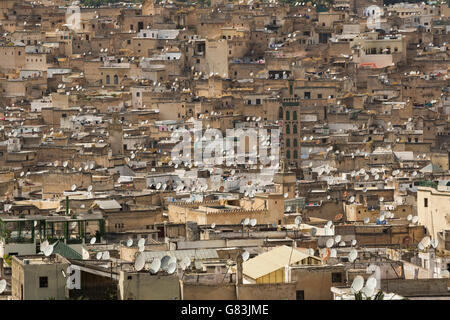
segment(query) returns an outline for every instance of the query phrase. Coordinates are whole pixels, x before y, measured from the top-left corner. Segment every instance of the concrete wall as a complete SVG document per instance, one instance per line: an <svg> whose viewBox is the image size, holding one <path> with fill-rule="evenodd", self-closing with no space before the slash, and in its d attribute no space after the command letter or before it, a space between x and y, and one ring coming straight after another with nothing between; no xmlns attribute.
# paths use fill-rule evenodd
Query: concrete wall
<svg viewBox="0 0 450 320"><path fill-rule="evenodd" d="M386 292L393 292L402 296L411 296L444 295L448 295L448 279L420 279L416 280L412 279L393 279L389 280L381 280L381 289Z"/></svg>
<svg viewBox="0 0 450 320"><path fill-rule="evenodd" d="M120 300L177 300L181 299L180 290L180 283L177 275L152 275L148 272L136 273L138 272L128 273L121 270L120 274L118 287L119 291L118 298Z"/></svg>
<svg viewBox="0 0 450 320"><path fill-rule="evenodd" d="M236 300L236 290L234 284L217 285L195 284L188 284L184 283L183 286L183 300Z"/></svg>
<svg viewBox="0 0 450 320"><path fill-rule="evenodd" d="M241 300L296 300L296 283L280 283L278 284L256 284L242 285L238 287L238 299Z"/></svg>

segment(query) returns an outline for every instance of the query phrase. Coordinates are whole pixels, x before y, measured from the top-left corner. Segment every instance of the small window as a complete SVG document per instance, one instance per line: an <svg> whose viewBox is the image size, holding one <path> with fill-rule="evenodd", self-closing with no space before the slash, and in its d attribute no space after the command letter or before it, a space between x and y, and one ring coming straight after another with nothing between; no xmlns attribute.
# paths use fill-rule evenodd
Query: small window
<svg viewBox="0 0 450 320"><path fill-rule="evenodd" d="M428 198L424 198L424 207L428 207Z"/></svg>
<svg viewBox="0 0 450 320"><path fill-rule="evenodd" d="M342 273L332 273L332 283L341 283L342 281Z"/></svg>
<svg viewBox="0 0 450 320"><path fill-rule="evenodd" d="M48 277L39 277L39 287L42 288L48 288Z"/></svg>
<svg viewBox="0 0 450 320"><path fill-rule="evenodd" d="M304 290L297 290L296 293L296 300L304 300Z"/></svg>

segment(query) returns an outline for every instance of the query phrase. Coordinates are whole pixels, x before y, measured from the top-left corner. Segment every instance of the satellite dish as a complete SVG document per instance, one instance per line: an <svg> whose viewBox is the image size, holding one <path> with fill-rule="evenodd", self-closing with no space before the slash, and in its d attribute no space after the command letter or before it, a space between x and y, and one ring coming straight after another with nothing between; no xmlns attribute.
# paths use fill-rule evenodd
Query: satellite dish
<svg viewBox="0 0 450 320"><path fill-rule="evenodd" d="M331 238L327 240L326 243L326 247L331 248L334 244L334 240L335 239Z"/></svg>
<svg viewBox="0 0 450 320"><path fill-rule="evenodd" d="M171 257L167 255L166 255L162 257L160 261L160 268L163 270L167 270L169 263L169 259L170 261Z"/></svg>
<svg viewBox="0 0 450 320"><path fill-rule="evenodd" d="M245 251L242 253L242 257L244 262L248 260L249 259L250 253L247 251Z"/></svg>
<svg viewBox="0 0 450 320"><path fill-rule="evenodd" d="M311 228L309 232L311 236L315 236L317 232L317 229L315 228Z"/></svg>
<svg viewBox="0 0 450 320"><path fill-rule="evenodd" d="M288 198L288 193L284 193L284 198Z"/></svg>
<svg viewBox="0 0 450 320"><path fill-rule="evenodd" d="M187 256L183 258L182 261L182 262L186 269L187 268L190 266L191 262L191 261L190 257L187 257Z"/></svg>
<svg viewBox="0 0 450 320"><path fill-rule="evenodd" d="M308 255L314 256L314 249L310 248L308 248L307 251Z"/></svg>
<svg viewBox="0 0 450 320"><path fill-rule="evenodd" d="M352 283L351 288L353 292L360 292L364 285L364 278L362 276L358 275L359 276L356 276Z"/></svg>
<svg viewBox="0 0 450 320"><path fill-rule="evenodd" d="M96 237L92 237L94 238L91 238L90 243L92 245L96 243Z"/></svg>
<svg viewBox="0 0 450 320"><path fill-rule="evenodd" d="M375 289L377 285L377 279L374 277L369 277L366 282L366 283L365 287L369 289Z"/></svg>
<svg viewBox="0 0 450 320"><path fill-rule="evenodd" d="M71 187L71 190L74 191L75 191L77 187L76 186L74 183Z"/></svg>
<svg viewBox="0 0 450 320"><path fill-rule="evenodd" d="M439 244L439 240L436 238L432 240L431 241L431 245L433 248L437 248L438 244Z"/></svg>
<svg viewBox="0 0 450 320"><path fill-rule="evenodd" d="M138 250L139 252L143 252L145 249L145 245L139 246L138 244Z"/></svg>
<svg viewBox="0 0 450 320"><path fill-rule="evenodd" d="M141 247L145 246L145 239L144 238L140 238L138 242L138 246Z"/></svg>
<svg viewBox="0 0 450 320"><path fill-rule="evenodd" d="M410 221L411 221L413 217L412 216L411 214L407 216L407 220Z"/></svg>
<svg viewBox="0 0 450 320"><path fill-rule="evenodd" d="M45 256L47 256L47 257L51 255L53 252L53 245L48 245L43 251Z"/></svg>
<svg viewBox="0 0 450 320"><path fill-rule="evenodd" d="M353 249L352 249L349 254L348 257L349 261L351 262L355 261L358 256L358 254L357 250Z"/></svg>
<svg viewBox="0 0 450 320"><path fill-rule="evenodd" d="M332 221L328 221L326 225L328 228L331 228L332 224Z"/></svg>
<svg viewBox="0 0 450 320"><path fill-rule="evenodd" d="M131 247L133 244L133 240L132 239L128 239L126 245L128 246L126 247Z"/></svg>
<svg viewBox="0 0 450 320"><path fill-rule="evenodd" d="M243 225L249 225L250 221L250 219L249 218L245 218L243 222Z"/></svg>
<svg viewBox="0 0 450 320"><path fill-rule="evenodd" d="M251 219L250 222L250 224L253 228L257 223L257 219Z"/></svg>
<svg viewBox="0 0 450 320"><path fill-rule="evenodd" d="M145 263L145 259L143 255L141 254L139 254L136 259L135 261L135 265L134 266L136 271L141 271L144 267Z"/></svg>
<svg viewBox="0 0 450 320"><path fill-rule="evenodd" d="M2 294L6 289L7 284L5 279L1 279L3 280L0 280L0 294Z"/></svg>
<svg viewBox="0 0 450 320"><path fill-rule="evenodd" d="M379 201L380 199L380 202L382 202L384 201L384 197L380 197Z"/></svg>
<svg viewBox="0 0 450 320"><path fill-rule="evenodd" d="M422 251L422 250L426 249L425 248L421 242L419 242L418 245L418 249Z"/></svg>
<svg viewBox="0 0 450 320"><path fill-rule="evenodd" d="M300 225L302 221L301 222L301 217L299 216L297 216L294 221L295 225L298 226Z"/></svg>
<svg viewBox="0 0 450 320"><path fill-rule="evenodd" d="M430 246L431 242L431 240L429 236L424 237L421 241L421 242L425 248Z"/></svg>
<svg viewBox="0 0 450 320"><path fill-rule="evenodd" d="M385 220L385 215L381 215L379 219L380 223L381 222Z"/></svg>
<svg viewBox="0 0 450 320"><path fill-rule="evenodd" d="M357 244L357 240L355 239L354 238L351 242L351 245L354 246Z"/></svg>
<svg viewBox="0 0 450 320"><path fill-rule="evenodd" d="M167 271L168 274L173 274L177 268L177 264L172 262L172 263L169 264Z"/></svg>
<svg viewBox="0 0 450 320"><path fill-rule="evenodd" d="M414 216L412 219L412 221L414 224L418 222L418 216Z"/></svg>
<svg viewBox="0 0 450 320"><path fill-rule="evenodd" d="M342 240L339 244L339 246L344 247L345 246L345 242L343 241Z"/></svg>
<svg viewBox="0 0 450 320"><path fill-rule="evenodd" d="M91 184L87 189L88 192L91 192L93 188Z"/></svg>
<svg viewBox="0 0 450 320"><path fill-rule="evenodd" d="M156 274L159 270L161 266L161 260L157 258L155 258L150 265L149 269L151 274Z"/></svg>
<svg viewBox="0 0 450 320"><path fill-rule="evenodd" d="M335 249L331 249L330 253L330 257L332 258L336 258L337 256L337 250Z"/></svg>
<svg viewBox="0 0 450 320"><path fill-rule="evenodd" d="M335 242L338 243L340 242L342 237L339 235L338 234L335 238Z"/></svg>
<svg viewBox="0 0 450 320"><path fill-rule="evenodd" d="M214 223L213 224L212 222L211 227L213 230L216 226L216 224Z"/></svg>
<svg viewBox="0 0 450 320"><path fill-rule="evenodd" d="M103 251L102 258L104 260L108 260L110 259L110 255L109 251L105 251L104 253Z"/></svg>
<svg viewBox="0 0 450 320"><path fill-rule="evenodd" d="M352 204L355 200L355 197L353 196L351 196L349 200Z"/></svg>
<svg viewBox="0 0 450 320"><path fill-rule="evenodd" d="M45 241L41 243L40 248L42 252L44 251L47 246L49 246L49 243L46 239Z"/></svg>
<svg viewBox="0 0 450 320"><path fill-rule="evenodd" d="M102 258L102 252L98 252L96 255L96 259L99 260Z"/></svg>
<svg viewBox="0 0 450 320"><path fill-rule="evenodd" d="M366 217L365 219L364 217L364 224L366 224L370 222L370 218Z"/></svg>

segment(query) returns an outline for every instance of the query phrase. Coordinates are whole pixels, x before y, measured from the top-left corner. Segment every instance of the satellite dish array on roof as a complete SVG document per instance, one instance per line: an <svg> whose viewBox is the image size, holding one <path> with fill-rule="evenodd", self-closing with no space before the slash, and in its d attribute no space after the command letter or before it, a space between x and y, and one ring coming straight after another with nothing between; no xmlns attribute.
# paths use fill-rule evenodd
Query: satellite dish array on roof
<svg viewBox="0 0 450 320"><path fill-rule="evenodd" d="M361 275L357 275L354 279L352 283L351 288L352 293L356 293L361 292L368 298L372 297L374 295L377 285L377 279L373 277L369 277L364 287L364 279Z"/></svg>

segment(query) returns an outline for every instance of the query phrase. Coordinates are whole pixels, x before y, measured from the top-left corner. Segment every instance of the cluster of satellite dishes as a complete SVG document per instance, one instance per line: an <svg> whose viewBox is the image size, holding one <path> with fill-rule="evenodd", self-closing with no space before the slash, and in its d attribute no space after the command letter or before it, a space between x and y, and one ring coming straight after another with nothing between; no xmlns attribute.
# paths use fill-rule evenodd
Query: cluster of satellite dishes
<svg viewBox="0 0 450 320"><path fill-rule="evenodd" d="M419 217L417 216L408 215L407 218L407 220L413 223L413 224L417 224L419 219Z"/></svg>
<svg viewBox="0 0 450 320"><path fill-rule="evenodd" d="M352 283L351 288L352 293L357 293L361 292L363 294L368 298L372 297L375 293L377 286L377 279L374 277L369 277L364 285L365 280L362 276L358 275L354 279Z"/></svg>
<svg viewBox="0 0 450 320"><path fill-rule="evenodd" d="M243 220L242 218L241 225L244 226L249 226L253 227L256 226L257 222L257 219L253 218L244 218Z"/></svg>
<svg viewBox="0 0 450 320"><path fill-rule="evenodd" d="M437 238L433 239L432 240L429 236L425 236L418 244L418 248L421 252L422 251L426 250L431 247L435 249L438 246L439 242Z"/></svg>
<svg viewBox="0 0 450 320"><path fill-rule="evenodd" d="M163 271L170 275L176 271L178 267L184 270L190 267L191 263L190 257L185 257L179 261L177 261L177 258L166 255L160 259L158 258L153 258L148 267L149 272L154 275L158 273L159 271ZM134 269L139 272L139 271L143 270L147 262L143 253L139 252L136 256L134 265Z"/></svg>

